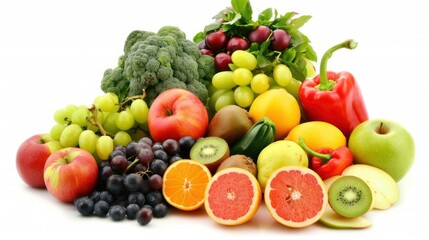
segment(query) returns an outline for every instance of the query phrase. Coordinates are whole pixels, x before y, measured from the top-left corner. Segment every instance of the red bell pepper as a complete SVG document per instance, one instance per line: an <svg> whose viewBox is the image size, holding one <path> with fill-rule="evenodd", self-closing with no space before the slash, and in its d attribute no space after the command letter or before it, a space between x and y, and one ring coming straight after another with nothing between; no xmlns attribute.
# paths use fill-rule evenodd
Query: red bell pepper
<svg viewBox="0 0 429 240"><path fill-rule="evenodd" d="M306 152L312 156L309 167L315 171L322 179L326 179L333 176L341 175L344 169L353 164L353 156L351 151L345 146L340 147L334 150L331 148L322 148L315 151L306 146L302 137L299 140L299 144Z"/></svg>
<svg viewBox="0 0 429 240"><path fill-rule="evenodd" d="M333 47L327 50L322 58L320 66L320 74L313 78L303 81L299 91L299 97L306 120L311 121L324 121L332 124L339 128L347 138L348 138L354 128L363 121L368 120L368 116L365 104L359 87L352 74L348 72L344 71L336 73L327 70L327 64L328 60L335 51L342 48L354 49L358 44L352 40L348 40Z"/></svg>

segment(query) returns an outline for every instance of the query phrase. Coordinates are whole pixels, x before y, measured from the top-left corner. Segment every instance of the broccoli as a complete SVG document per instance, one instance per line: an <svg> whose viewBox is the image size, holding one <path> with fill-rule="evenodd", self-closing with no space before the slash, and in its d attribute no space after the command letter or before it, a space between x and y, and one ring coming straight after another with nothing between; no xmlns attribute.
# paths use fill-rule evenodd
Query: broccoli
<svg viewBox="0 0 429 240"><path fill-rule="evenodd" d="M147 93L146 102L150 105L157 96L162 92L171 88L179 88L186 89L196 94L205 105L208 101L208 92L207 87L212 77L215 73L214 61L213 57L202 54L195 43L187 39L185 33L175 26L164 26L156 33L138 30L132 31L128 36L124 45L124 52L117 67L106 71L102 81L102 90L106 92L110 91L123 98L142 94L143 90ZM119 72L114 74L115 70Z"/></svg>
<svg viewBox="0 0 429 240"><path fill-rule="evenodd" d="M118 97L118 98L122 99L126 97L129 87L129 82L127 78L123 75L123 70L121 67L117 67L113 69L109 69L105 70L101 83L101 89L105 92L114 92Z"/></svg>

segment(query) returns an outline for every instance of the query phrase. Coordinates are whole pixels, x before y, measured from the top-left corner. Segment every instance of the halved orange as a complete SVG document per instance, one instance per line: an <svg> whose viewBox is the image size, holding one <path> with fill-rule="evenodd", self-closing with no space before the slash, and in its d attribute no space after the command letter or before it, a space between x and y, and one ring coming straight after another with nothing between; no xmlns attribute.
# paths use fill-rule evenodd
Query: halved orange
<svg viewBox="0 0 429 240"><path fill-rule="evenodd" d="M270 177L267 182L264 193L264 200L267 208L271 216L278 222L286 226L291 227L300 228L308 226L319 220L325 211L328 204L328 198L326 188L322 180L316 172L308 168L299 166L285 166L275 171Z"/></svg>
<svg viewBox="0 0 429 240"><path fill-rule="evenodd" d="M239 225L251 220L259 208L262 197L260 186L255 176L248 171L244 169L236 167L229 167L221 170L214 174L208 185L207 185L204 204L207 213L210 218L216 222L223 225Z"/></svg>
<svg viewBox="0 0 429 240"><path fill-rule="evenodd" d="M204 165L194 160L182 159L171 164L166 170L163 177L163 185L162 190L164 198L169 204L178 209L188 211L194 210L200 208L204 203L204 196L206 187L212 176L208 168Z"/></svg>

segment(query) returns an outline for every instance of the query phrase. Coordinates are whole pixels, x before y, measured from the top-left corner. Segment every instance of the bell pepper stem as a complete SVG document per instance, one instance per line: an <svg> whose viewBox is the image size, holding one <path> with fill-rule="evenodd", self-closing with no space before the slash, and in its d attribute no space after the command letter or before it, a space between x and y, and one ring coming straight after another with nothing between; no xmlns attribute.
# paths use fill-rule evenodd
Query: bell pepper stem
<svg viewBox="0 0 429 240"><path fill-rule="evenodd" d="M304 151L313 156L321 159L323 163L326 163L328 161L332 158L332 155L330 154L325 154L319 153L309 148L305 143L305 141L303 137L300 137L299 140L299 144L303 149Z"/></svg>
<svg viewBox="0 0 429 240"><path fill-rule="evenodd" d="M319 75L320 79L320 83L317 87L319 90L324 91L328 91L332 90L335 84L335 82L329 79L328 80L327 69L327 65L328 61L334 52L340 49L344 48L351 49L355 49L357 46L357 42L353 41L355 40L350 39L336 45L330 48L326 51L322 57L320 65L320 71Z"/></svg>

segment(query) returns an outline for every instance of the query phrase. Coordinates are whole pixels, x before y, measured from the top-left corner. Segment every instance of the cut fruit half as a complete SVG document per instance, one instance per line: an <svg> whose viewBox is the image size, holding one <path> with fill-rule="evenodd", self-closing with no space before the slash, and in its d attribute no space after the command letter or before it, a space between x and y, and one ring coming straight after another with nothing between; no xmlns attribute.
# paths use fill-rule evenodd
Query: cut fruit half
<svg viewBox="0 0 429 240"><path fill-rule="evenodd" d="M228 143L223 139L219 137L206 137L198 140L192 147L190 151L190 158L203 164L208 167L208 168L213 175L219 166L224 160L230 156L230 151Z"/></svg>
<svg viewBox="0 0 429 240"><path fill-rule="evenodd" d="M163 177L163 183L162 190L164 197L169 204L178 209L188 211L194 210L200 208L204 203L204 196L206 187L211 178L211 174L208 168L204 165L194 160L182 159L171 164L166 170Z"/></svg>
<svg viewBox="0 0 429 240"><path fill-rule="evenodd" d="M328 190L328 200L329 204L335 212L344 217L351 218L355 218L364 214L370 210L373 201L372 196L372 192L370 188L366 182L358 177L354 176L341 176L334 181L331 185Z"/></svg>
<svg viewBox="0 0 429 240"><path fill-rule="evenodd" d="M369 185L373 192L374 196L374 208L382 210L390 208L391 206L399 200L400 193L399 188L395 180L388 174L384 171L378 168L369 165L363 164L355 164L346 168L342 173L342 175L353 176L359 177L365 181Z"/></svg>
<svg viewBox="0 0 429 240"><path fill-rule="evenodd" d="M297 166L285 166L275 171L270 177L267 182L264 194L265 203L269 212L274 219L285 226L299 228L306 227L314 223L320 219L328 204L328 195L324 183L318 174L309 168Z"/></svg>
<svg viewBox="0 0 429 240"><path fill-rule="evenodd" d="M217 172L210 181L206 189L205 200L204 204L207 213L210 218L216 222L223 225L239 225L251 220L259 208L262 197L262 193L258 182L255 176L245 169L234 167L229 167Z"/></svg>

